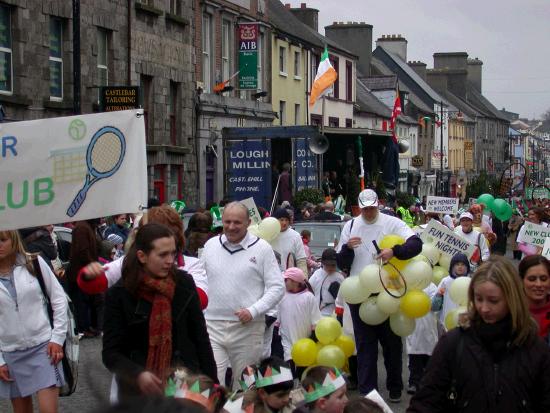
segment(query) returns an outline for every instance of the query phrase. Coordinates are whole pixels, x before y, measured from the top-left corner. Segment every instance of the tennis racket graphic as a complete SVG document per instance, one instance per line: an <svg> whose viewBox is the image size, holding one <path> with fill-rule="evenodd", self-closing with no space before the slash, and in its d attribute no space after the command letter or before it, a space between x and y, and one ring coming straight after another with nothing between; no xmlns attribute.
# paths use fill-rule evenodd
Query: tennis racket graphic
<svg viewBox="0 0 550 413"><path fill-rule="evenodd" d="M86 156L87 172L85 179L84 185L75 197L67 211L68 216L73 217L78 211L84 202L88 191L94 183L100 180L114 175L121 165L125 154L126 144L124 136L120 130L114 127L107 126L98 130L92 138L87 148Z"/></svg>
<svg viewBox="0 0 550 413"><path fill-rule="evenodd" d="M513 191L518 190L523 190L526 185L526 179L527 175L525 166L518 162L516 163L512 163L502 172L499 185L499 194L501 197L510 196Z"/></svg>

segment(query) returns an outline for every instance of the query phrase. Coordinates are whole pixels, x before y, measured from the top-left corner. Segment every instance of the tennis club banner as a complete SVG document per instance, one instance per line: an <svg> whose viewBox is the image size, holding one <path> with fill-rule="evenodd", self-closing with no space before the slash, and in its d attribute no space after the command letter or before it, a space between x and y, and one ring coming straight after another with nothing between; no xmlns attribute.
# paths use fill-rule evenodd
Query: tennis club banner
<svg viewBox="0 0 550 413"><path fill-rule="evenodd" d="M141 110L124 111L0 124L0 230L12 229L82 220L123 213L138 212L147 202L147 172L144 119Z"/></svg>

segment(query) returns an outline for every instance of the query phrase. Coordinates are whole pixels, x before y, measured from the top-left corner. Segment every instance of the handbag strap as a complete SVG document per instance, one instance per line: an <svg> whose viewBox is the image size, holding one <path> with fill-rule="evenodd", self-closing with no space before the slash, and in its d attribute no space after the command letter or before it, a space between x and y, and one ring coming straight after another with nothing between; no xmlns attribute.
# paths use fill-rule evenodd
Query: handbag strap
<svg viewBox="0 0 550 413"><path fill-rule="evenodd" d="M54 323L53 322L53 309L51 305L50 299L46 289L43 277L38 258L33 258L32 261L33 267L35 271L35 276L38 281L47 306L47 311L51 327L53 328Z"/></svg>

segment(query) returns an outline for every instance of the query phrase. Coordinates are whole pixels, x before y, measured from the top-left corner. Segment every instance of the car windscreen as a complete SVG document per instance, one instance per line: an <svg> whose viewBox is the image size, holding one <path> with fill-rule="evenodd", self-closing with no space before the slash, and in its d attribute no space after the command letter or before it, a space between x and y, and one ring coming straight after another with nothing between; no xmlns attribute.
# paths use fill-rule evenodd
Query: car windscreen
<svg viewBox="0 0 550 413"><path fill-rule="evenodd" d="M311 239L309 245L312 252L317 256L321 254L324 249L329 248L336 248L341 232L341 224L298 223L297 223L293 227L299 233L304 230L309 230L311 233Z"/></svg>

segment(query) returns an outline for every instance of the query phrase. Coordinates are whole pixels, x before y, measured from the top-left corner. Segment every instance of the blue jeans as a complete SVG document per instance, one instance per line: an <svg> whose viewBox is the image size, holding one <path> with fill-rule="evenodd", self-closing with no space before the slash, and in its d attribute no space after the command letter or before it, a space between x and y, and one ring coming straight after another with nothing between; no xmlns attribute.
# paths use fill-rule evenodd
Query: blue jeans
<svg viewBox="0 0 550 413"><path fill-rule="evenodd" d="M378 374L377 370L378 348L378 341L381 344L384 358L384 363L386 370L386 386L389 391L402 391L403 387L402 374L402 356L403 346L401 337L394 334L391 329L388 320L379 325L373 326L365 324L359 317L359 309L360 305L349 305L352 318L357 349L358 378L359 394L365 395L374 389L378 389Z"/></svg>

